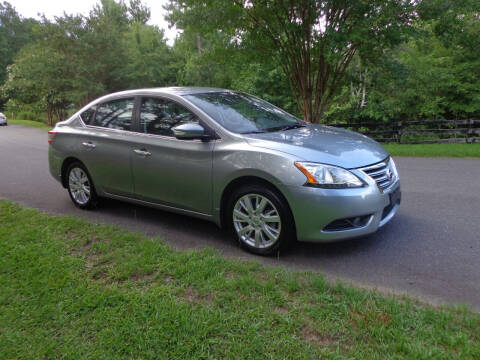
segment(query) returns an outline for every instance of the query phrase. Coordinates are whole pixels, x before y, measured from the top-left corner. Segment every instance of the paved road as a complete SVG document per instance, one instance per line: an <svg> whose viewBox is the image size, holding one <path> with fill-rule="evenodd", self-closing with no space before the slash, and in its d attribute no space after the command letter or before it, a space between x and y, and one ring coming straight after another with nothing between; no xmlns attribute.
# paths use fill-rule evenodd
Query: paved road
<svg viewBox="0 0 480 360"><path fill-rule="evenodd" d="M0 129L0 198L7 199L51 213L81 216L97 222L118 224L151 235L161 236L178 249L214 247L226 255L299 269L318 270L331 279L339 279L368 287L378 288L388 292L405 293L436 303L466 303L480 311L480 159L456 159L398 158L397 163L402 178L403 198L401 207L395 219L375 234L364 238L341 243L324 245L300 243L287 254L281 254L280 258L262 258L244 253L222 232L214 225L207 222L165 212L108 200L99 210L87 212L76 209L71 203L67 193L49 174L47 160L47 134L37 129L10 125Z"/></svg>

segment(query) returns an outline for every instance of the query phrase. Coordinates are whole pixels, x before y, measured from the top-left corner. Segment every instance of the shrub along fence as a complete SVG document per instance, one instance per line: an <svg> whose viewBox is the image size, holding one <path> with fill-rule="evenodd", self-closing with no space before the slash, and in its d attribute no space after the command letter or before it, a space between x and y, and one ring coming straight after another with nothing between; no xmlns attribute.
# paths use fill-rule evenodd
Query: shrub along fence
<svg viewBox="0 0 480 360"><path fill-rule="evenodd" d="M347 128L369 136L380 142L393 142L405 144L449 143L469 143L480 142L480 120L466 119L468 120L445 120L423 121L403 121L383 123L379 122L349 123L337 124L328 124L336 127Z"/></svg>

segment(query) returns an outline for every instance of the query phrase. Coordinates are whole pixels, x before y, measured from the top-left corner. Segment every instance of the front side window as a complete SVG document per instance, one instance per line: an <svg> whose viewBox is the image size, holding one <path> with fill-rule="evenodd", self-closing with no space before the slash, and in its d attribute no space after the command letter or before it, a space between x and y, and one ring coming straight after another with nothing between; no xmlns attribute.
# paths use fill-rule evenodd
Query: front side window
<svg viewBox="0 0 480 360"><path fill-rule="evenodd" d="M172 127L186 123L198 123L198 118L193 113L176 103L165 99L155 98L143 98L140 110L140 131L145 133L173 137Z"/></svg>
<svg viewBox="0 0 480 360"><path fill-rule="evenodd" d="M131 130L132 126L132 118L134 106L134 101L133 97L128 99L121 99L98 105L93 121L90 122L90 125L120 130Z"/></svg>
<svg viewBox="0 0 480 360"><path fill-rule="evenodd" d="M228 130L237 133L246 133L269 132L304 126L299 119L288 113L263 100L247 94L232 92L217 92L213 93L205 93L186 95L185 97L204 111L216 121Z"/></svg>

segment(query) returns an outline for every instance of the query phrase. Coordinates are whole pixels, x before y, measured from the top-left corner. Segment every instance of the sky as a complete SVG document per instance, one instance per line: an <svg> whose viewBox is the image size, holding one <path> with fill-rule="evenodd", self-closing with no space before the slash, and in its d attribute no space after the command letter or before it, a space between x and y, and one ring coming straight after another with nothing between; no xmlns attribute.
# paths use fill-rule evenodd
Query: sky
<svg viewBox="0 0 480 360"><path fill-rule="evenodd" d="M88 13L99 0L6 0L14 6L19 14L24 17L39 18L38 14L45 14L47 18L51 19L55 16L61 16L65 12L68 14L76 14L78 13L87 15ZM150 8L151 12L151 19L148 23L157 25L165 31L165 36L168 40L168 44L173 44L177 31L174 29L169 29L168 24L164 19L165 11L162 6L166 4L169 0L143 0L142 2Z"/></svg>

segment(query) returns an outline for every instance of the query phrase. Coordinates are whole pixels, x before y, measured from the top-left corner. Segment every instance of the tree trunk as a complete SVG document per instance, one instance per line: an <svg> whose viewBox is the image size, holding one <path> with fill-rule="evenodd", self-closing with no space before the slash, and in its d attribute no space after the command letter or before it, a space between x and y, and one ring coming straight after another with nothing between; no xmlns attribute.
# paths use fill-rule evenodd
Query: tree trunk
<svg viewBox="0 0 480 360"><path fill-rule="evenodd" d="M46 112L47 123L49 126L53 126L53 115L51 109L47 107Z"/></svg>
<svg viewBox="0 0 480 360"><path fill-rule="evenodd" d="M197 34L196 37L197 46L198 54L201 55L202 53L202 40L200 34Z"/></svg>
<svg viewBox="0 0 480 360"><path fill-rule="evenodd" d="M300 95L302 99L302 110L303 116L305 121L312 123L314 122L313 105L312 98L312 93L307 91L306 91L301 94Z"/></svg>

